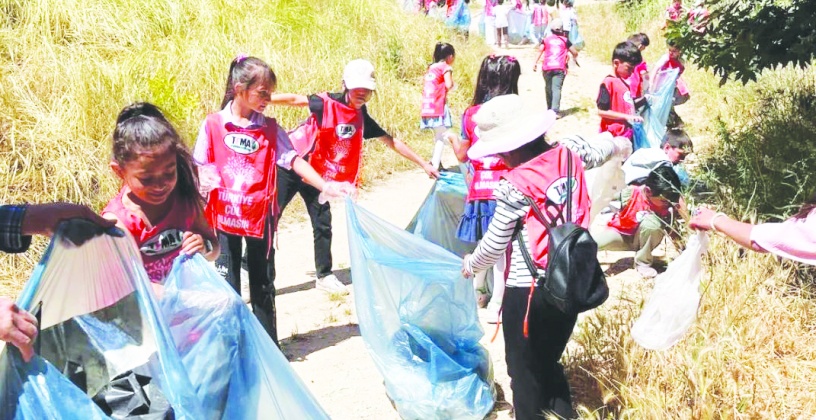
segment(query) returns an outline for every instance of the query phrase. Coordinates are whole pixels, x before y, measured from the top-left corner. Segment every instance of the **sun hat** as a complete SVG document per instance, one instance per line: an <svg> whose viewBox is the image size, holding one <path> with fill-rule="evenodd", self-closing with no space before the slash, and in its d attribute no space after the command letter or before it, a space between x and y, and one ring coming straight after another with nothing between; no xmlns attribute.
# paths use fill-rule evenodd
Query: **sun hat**
<svg viewBox="0 0 816 420"><path fill-rule="evenodd" d="M563 21L559 18L554 18L549 24L549 29L552 31L563 31Z"/></svg>
<svg viewBox="0 0 816 420"><path fill-rule="evenodd" d="M541 136L553 125L556 119L556 114L550 110L540 113L533 113L526 110L521 97L515 94L496 96L483 104L473 117L478 135L478 139L468 152L468 157L472 159L478 159L486 156L515 150Z"/></svg>
<svg viewBox="0 0 816 420"><path fill-rule="evenodd" d="M374 72L375 70L373 65L369 61L362 59L356 59L349 62L345 67L343 74L343 79L346 89L350 89L363 88L375 91L376 87Z"/></svg>

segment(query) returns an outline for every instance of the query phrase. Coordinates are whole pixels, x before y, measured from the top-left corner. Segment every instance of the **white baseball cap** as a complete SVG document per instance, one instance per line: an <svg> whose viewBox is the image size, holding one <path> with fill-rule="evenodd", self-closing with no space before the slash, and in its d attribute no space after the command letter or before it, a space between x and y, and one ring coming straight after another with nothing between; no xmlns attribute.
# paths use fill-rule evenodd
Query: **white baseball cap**
<svg viewBox="0 0 816 420"><path fill-rule="evenodd" d="M369 61L362 59L356 59L349 62L345 67L343 74L343 80L346 89L350 89L363 88L371 90L376 90L375 74L374 76L375 68Z"/></svg>

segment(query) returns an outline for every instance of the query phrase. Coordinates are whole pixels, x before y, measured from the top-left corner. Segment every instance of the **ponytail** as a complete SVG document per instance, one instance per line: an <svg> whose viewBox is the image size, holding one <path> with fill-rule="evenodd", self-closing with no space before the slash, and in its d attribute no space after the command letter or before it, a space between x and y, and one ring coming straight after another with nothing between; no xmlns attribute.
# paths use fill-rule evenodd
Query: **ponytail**
<svg viewBox="0 0 816 420"><path fill-rule="evenodd" d="M455 56L455 50L453 46L448 43L438 42L434 48L433 57L433 62L437 63L446 59L450 56Z"/></svg>
<svg viewBox="0 0 816 420"><path fill-rule="evenodd" d="M230 64L224 95L220 108L222 109L231 101L235 99L235 85L241 85L245 89L259 82L265 82L274 88L276 84L276 76L269 66L263 61L255 57L247 56L242 54L234 58Z"/></svg>

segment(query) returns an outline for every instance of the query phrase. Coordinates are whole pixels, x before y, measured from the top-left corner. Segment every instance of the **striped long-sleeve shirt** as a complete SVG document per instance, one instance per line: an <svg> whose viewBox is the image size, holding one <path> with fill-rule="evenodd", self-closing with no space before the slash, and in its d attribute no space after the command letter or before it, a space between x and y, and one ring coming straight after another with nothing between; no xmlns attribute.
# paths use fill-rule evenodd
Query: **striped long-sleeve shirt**
<svg viewBox="0 0 816 420"><path fill-rule="evenodd" d="M484 271L493 266L499 258L503 258L508 247L512 244L511 258L506 287L528 287L534 282L521 252L514 240L513 235L518 223L524 223L524 220L530 209L529 205L525 203L524 195L508 181L501 179L494 192L497 203L496 210L486 233L474 251L465 262L468 270L472 273ZM520 230L524 243L530 251L526 226ZM543 271L539 270L539 274L543 274Z"/></svg>
<svg viewBox="0 0 816 420"><path fill-rule="evenodd" d="M0 250L9 253L18 253L26 251L31 243L31 236L23 235L21 233L23 217L26 210L26 206L6 205L0 207Z"/></svg>

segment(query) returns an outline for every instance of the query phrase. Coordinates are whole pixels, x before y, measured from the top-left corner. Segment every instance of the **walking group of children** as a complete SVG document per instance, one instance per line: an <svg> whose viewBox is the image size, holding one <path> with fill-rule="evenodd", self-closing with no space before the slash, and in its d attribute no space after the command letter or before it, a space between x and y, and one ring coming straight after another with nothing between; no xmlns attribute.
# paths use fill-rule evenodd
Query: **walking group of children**
<svg viewBox="0 0 816 420"><path fill-rule="evenodd" d="M366 60L352 60L343 71L343 92L309 95L274 94L277 83L276 75L266 63L255 57L238 56L230 63L224 97L218 112L208 115L202 124L192 154L159 109L148 103L135 103L124 108L117 119L113 140L112 169L123 182L122 189L105 208L103 215L131 233L141 252L145 266L156 293L161 294L163 282L178 255L200 253L215 263L216 268L239 294L242 249L245 242L252 310L276 344L274 233L282 211L297 192L304 198L314 228L317 287L332 292L345 291L345 286L332 274L330 198L354 194L360 182L364 138L378 138L398 153L423 167L431 177L439 173L398 139L394 139L371 118L365 106L376 89L374 67ZM264 116L263 111L270 104L310 107L310 119L293 134L293 142L275 119Z"/></svg>

